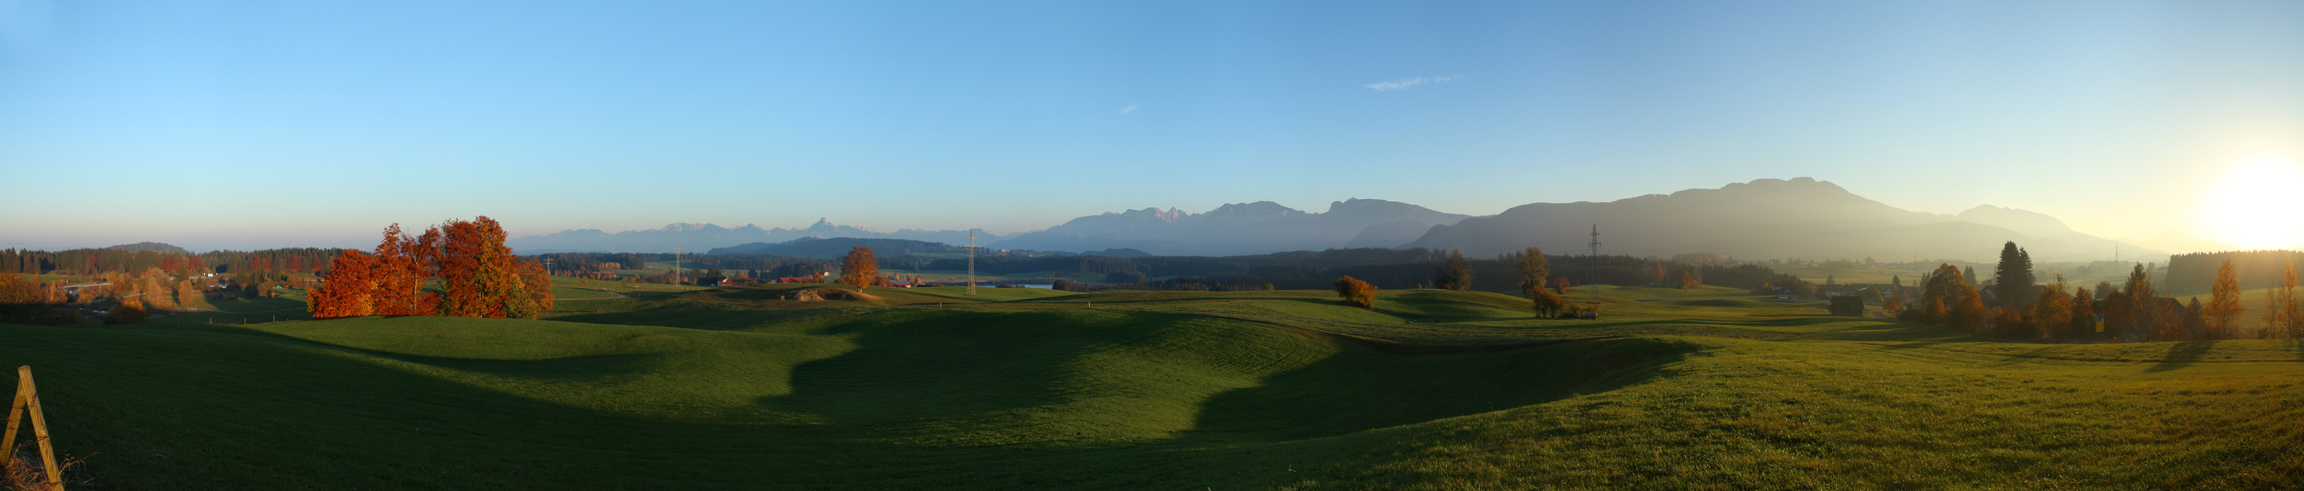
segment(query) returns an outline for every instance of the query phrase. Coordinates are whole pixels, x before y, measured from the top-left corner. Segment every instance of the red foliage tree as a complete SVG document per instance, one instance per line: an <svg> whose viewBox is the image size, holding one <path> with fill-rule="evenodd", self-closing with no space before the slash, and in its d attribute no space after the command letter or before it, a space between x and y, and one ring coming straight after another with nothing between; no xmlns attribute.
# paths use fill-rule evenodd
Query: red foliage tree
<svg viewBox="0 0 2304 491"><path fill-rule="evenodd" d="M442 314L451 316L497 318L533 318L538 311L534 302L522 284L515 258L510 249L503 245L506 235L499 223L482 215L472 221L452 221L439 226L443 238L435 267L445 292L440 304Z"/></svg>
<svg viewBox="0 0 2304 491"><path fill-rule="evenodd" d="M308 311L317 319L368 316L374 312L371 302L375 292L375 282L371 279L372 259L368 255L356 250L346 250L343 254L333 260L321 287L312 291L308 299Z"/></svg>
<svg viewBox="0 0 2304 491"><path fill-rule="evenodd" d="M416 254L419 247L415 239L404 234L397 223L385 229L383 241L377 246L370 276L376 287L372 297L373 315L396 316L436 315L438 310L425 306L421 289L430 275Z"/></svg>

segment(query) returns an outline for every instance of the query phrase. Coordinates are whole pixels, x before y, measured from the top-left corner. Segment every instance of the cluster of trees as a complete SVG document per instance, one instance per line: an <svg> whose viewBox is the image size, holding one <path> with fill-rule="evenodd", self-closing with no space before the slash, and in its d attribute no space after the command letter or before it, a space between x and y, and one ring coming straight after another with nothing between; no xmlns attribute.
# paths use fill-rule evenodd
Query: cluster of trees
<svg viewBox="0 0 2304 491"><path fill-rule="evenodd" d="M2304 306L2296 296L2297 279L2293 264L2287 264L2275 278L2261 329L2249 329L2248 309L2241 299L2240 269L2229 260L2219 265L2209 286L2210 298L2205 304L2196 296L2185 302L2161 295L2146 265L2134 265L2124 285L2100 284L2095 290L2067 285L2061 277L2046 285L2035 285L2029 253L2009 242L1989 287L1992 295L1984 295L1971 279L1972 271L1944 264L1925 278L1917 299L1903 291L1892 293L1887 309L1902 319L2015 338L2075 342L2133 342L2285 337L2304 337Z"/></svg>
<svg viewBox="0 0 2304 491"><path fill-rule="evenodd" d="M1549 261L1538 247L1529 247L1519 254L1520 260L1517 270L1520 289L1523 294L1531 300L1532 311L1539 317L1573 316L1575 310L1562 297L1570 283L1566 277L1558 277L1556 281L1550 281L1554 286L1553 290L1545 288L1547 282L1553 278L1550 272Z"/></svg>
<svg viewBox="0 0 2304 491"><path fill-rule="evenodd" d="M373 255L348 249L331 262L321 287L311 292L308 308L316 319L375 315L394 316L424 316L431 315L492 318L534 318L541 312L552 308L555 298L551 291L551 281L540 260L520 261L503 243L507 236L498 222L483 216L470 221L452 220L430 228L421 236L411 237L402 233L397 223L388 228ZM429 292L425 287L436 281L437 289Z"/></svg>
<svg viewBox="0 0 2304 491"><path fill-rule="evenodd" d="M16 274L0 274L0 322L24 324L55 324L76 323L80 321L75 314L68 312L59 312L55 307L66 303L62 280L41 282L34 278L22 277Z"/></svg>
<svg viewBox="0 0 2304 491"><path fill-rule="evenodd" d="M67 292L65 280L40 281L36 278L0 273L0 322L36 324L72 324L80 321L77 311L58 308L73 301L75 296L83 303L113 302L113 314L105 319L107 323L139 323L154 311L188 310L213 308L207 301L206 278L182 277L155 267L138 274L106 272L99 279L103 285L81 287L75 292Z"/></svg>

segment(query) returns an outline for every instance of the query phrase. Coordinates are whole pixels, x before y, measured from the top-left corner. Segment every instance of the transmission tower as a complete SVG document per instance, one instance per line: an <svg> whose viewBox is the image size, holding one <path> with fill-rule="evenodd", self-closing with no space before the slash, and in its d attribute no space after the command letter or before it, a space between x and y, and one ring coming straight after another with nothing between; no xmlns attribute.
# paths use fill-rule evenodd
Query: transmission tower
<svg viewBox="0 0 2304 491"><path fill-rule="evenodd" d="M1589 284L1592 295L1591 301L1596 309L1599 303L1597 284L1594 279L1597 274L1598 253L1601 243L1598 238L1597 225L1593 224L1590 246L1591 255L1588 259L1588 276L1585 281Z"/></svg>
<svg viewBox="0 0 2304 491"><path fill-rule="evenodd" d="M680 274L680 260L681 250L680 245L675 244L674 265L672 270L673 276L672 280L674 285L678 285L682 282Z"/></svg>
<svg viewBox="0 0 2304 491"><path fill-rule="evenodd" d="M975 251L973 230L969 232L968 259L968 280L966 295L972 296L976 295L976 284L974 266L974 261Z"/></svg>

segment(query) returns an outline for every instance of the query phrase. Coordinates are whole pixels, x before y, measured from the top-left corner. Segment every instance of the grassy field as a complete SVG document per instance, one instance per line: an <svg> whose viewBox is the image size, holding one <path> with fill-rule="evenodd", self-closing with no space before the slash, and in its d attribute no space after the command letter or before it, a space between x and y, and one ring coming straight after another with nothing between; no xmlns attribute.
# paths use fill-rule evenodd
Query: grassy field
<svg viewBox="0 0 2304 491"><path fill-rule="evenodd" d="M1690 488L2274 489L2304 484L2304 341L2282 340L2094 345L2011 344L1905 324L1824 315L1820 302L1775 302L1727 289L1601 288L1602 320L1530 319L1520 298L1480 292L1384 290L1372 311L1339 305L1330 292L1068 292L982 288L868 289L852 300L789 301L812 284L754 288L619 291L625 298L564 302L546 319L376 318L259 322L220 313L175 317L130 329L0 326L0 365L34 365L58 446L87 460L92 489L700 489L839 488L1299 489Z"/></svg>

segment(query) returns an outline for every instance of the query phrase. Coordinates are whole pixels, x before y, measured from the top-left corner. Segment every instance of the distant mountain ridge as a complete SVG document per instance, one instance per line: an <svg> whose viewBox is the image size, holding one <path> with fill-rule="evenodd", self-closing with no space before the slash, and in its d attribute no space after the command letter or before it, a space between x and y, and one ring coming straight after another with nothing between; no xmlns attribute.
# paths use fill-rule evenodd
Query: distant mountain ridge
<svg viewBox="0 0 2304 491"><path fill-rule="evenodd" d="M2116 248L2128 260L2165 261L2163 244L2112 240L2078 232L2051 215L1984 204L1953 215L1904 210L1854 194L1832 183L1803 177L1731 183L1716 189L1692 189L1603 202L1531 203L1481 218L1442 212L1402 202L1356 198L1332 203L1326 212L1305 212L1267 201L1226 204L1202 214L1150 207L1081 217L1037 232L996 236L977 229L977 245L998 249L1075 253L1229 256L1361 247L1456 249L1481 257L1537 245L1555 254L1584 252L1597 223L1604 254L1642 256L1710 252L1743 258L1876 259L1883 261L1922 259L1993 261L2002 242L2015 241L2040 261L2110 260ZM966 245L967 231L876 230L821 221L801 229L725 228L709 224L673 224L661 229L609 233L591 229L524 237L507 242L519 252L670 252L675 244L690 252L723 249L730 253L745 252L802 238L900 239ZM2222 245L2165 233L2163 243L2205 248Z"/></svg>
<svg viewBox="0 0 2304 491"><path fill-rule="evenodd" d="M1269 201L1227 204L1205 213L1190 213L1174 209L1149 208L1081 217L1042 231L1029 233L995 243L998 248L1079 253L1094 250L1131 249L1151 254L1224 256L1355 247L1392 247L1414 240L1433 225L1453 224L1470 216L1440 212L1407 203L1355 198L1332 203L1327 212L1315 213L1292 209Z"/></svg>
<svg viewBox="0 0 2304 491"><path fill-rule="evenodd" d="M965 247L936 242L901 239L844 237L821 239L809 236L782 243L752 243L713 249L706 253L715 255L728 254L760 254L789 257L834 258L844 257L856 246L872 248L878 257L891 257L930 253L966 253Z"/></svg>
<svg viewBox="0 0 2304 491"><path fill-rule="evenodd" d="M611 234L598 229L575 229L544 235L533 235L509 240L505 243L521 254L561 252L627 252L654 253L673 252L676 246L685 251L694 252L751 243L780 243L802 238L834 238L845 237L902 239L965 245L969 231L904 229L893 232L880 232L872 228L834 224L825 218L808 227L793 229L781 228L765 229L749 224L733 229L711 224L674 223L658 229L625 231ZM979 243L1002 238L976 228Z"/></svg>
<svg viewBox="0 0 2304 491"><path fill-rule="evenodd" d="M1515 207L1497 215L1467 219L1457 224L1436 227L1406 247L1462 250L1469 255L1487 256L1537 245L1550 253L1584 252L1596 224L1605 254L1644 256L1710 251L1750 259L1800 257L1815 259L1876 257L1888 261L1919 259L1996 260L2000 244L2012 240L2028 250L2037 261L2110 259L2117 242L2073 231L2059 220L2045 214L1986 205L1952 216L1898 209L1854 194L1829 182L1803 177L1789 180L1763 179L1711 189L1684 190L1667 195L1648 195L1609 202L1536 203ZM2125 244L2130 259L2165 254L2161 251Z"/></svg>
<svg viewBox="0 0 2304 491"><path fill-rule="evenodd" d="M169 244L156 242L138 242L140 243L117 245L104 248L106 249L128 251L149 251L166 253L185 254L191 254L192 252L183 248Z"/></svg>

